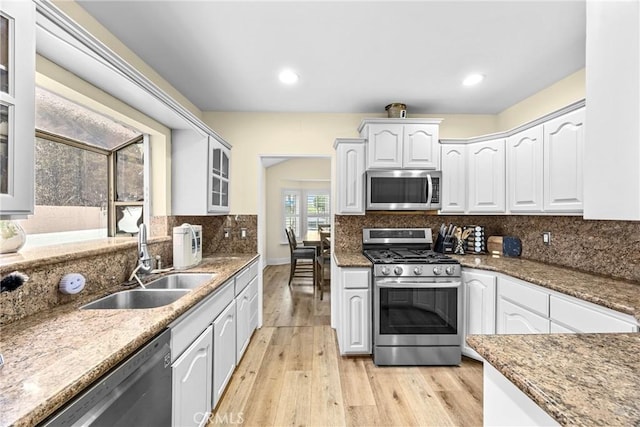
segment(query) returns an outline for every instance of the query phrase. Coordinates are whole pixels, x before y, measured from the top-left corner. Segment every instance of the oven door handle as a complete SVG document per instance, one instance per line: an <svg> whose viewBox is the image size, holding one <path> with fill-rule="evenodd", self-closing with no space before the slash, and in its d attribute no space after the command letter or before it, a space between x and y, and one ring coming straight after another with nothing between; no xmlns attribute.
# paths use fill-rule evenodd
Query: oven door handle
<svg viewBox="0 0 640 427"><path fill-rule="evenodd" d="M379 288L458 288L461 286L461 282L457 281L439 282L430 282L420 281L389 279L378 279L375 281L375 285Z"/></svg>

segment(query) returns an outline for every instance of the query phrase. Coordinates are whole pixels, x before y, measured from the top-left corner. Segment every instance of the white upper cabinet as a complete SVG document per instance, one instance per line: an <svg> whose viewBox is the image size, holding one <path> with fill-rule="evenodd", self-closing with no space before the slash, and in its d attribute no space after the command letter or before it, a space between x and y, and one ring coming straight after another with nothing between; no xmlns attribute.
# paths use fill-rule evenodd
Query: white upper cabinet
<svg viewBox="0 0 640 427"><path fill-rule="evenodd" d="M551 120L544 124L544 211L549 212L581 212L583 208L583 158L585 109L582 108Z"/></svg>
<svg viewBox="0 0 640 427"><path fill-rule="evenodd" d="M510 136L507 140L507 172L509 210L513 212L541 212L543 208L543 126L539 125Z"/></svg>
<svg viewBox="0 0 640 427"><path fill-rule="evenodd" d="M366 150L367 156L366 169L439 169L440 163L440 153L438 141L439 137L439 124L442 119L368 119L363 121L359 128L360 136L367 139Z"/></svg>
<svg viewBox="0 0 640 427"><path fill-rule="evenodd" d="M336 191L337 197L336 214L354 214L365 215L365 139L337 139L334 145L336 152Z"/></svg>
<svg viewBox="0 0 640 427"><path fill-rule="evenodd" d="M212 136L207 136L193 130L172 130L172 215L194 215L225 214L229 212L229 173L230 151L222 143Z"/></svg>
<svg viewBox="0 0 640 427"><path fill-rule="evenodd" d="M0 59L0 216L5 217L23 217L34 212L34 159L35 125L35 4L31 1L9 1L3 2L0 14L0 30L1 34Z"/></svg>
<svg viewBox="0 0 640 427"><path fill-rule="evenodd" d="M490 141L469 144L467 148L468 159L469 213L505 213L505 142L504 138Z"/></svg>
<svg viewBox="0 0 640 427"><path fill-rule="evenodd" d="M446 213L463 213L466 211L467 185L466 145L460 144L442 144L441 148L442 178L442 207L441 212Z"/></svg>
<svg viewBox="0 0 640 427"><path fill-rule="evenodd" d="M631 220L640 221L640 1L587 1L586 6L586 91L588 95L587 124L585 131L584 219Z"/></svg>

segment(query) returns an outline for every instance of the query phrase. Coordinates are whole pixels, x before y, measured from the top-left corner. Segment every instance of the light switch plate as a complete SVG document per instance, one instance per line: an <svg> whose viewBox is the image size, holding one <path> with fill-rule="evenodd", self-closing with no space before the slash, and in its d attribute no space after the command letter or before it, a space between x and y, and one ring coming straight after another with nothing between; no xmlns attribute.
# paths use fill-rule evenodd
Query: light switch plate
<svg viewBox="0 0 640 427"><path fill-rule="evenodd" d="M548 246L551 244L551 232L544 232L542 233L543 243Z"/></svg>

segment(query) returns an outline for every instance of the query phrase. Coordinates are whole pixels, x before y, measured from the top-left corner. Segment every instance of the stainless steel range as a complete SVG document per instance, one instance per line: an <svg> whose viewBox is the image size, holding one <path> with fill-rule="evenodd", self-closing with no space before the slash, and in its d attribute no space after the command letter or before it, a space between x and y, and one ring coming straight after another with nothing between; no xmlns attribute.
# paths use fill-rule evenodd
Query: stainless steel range
<svg viewBox="0 0 640 427"><path fill-rule="evenodd" d="M375 365L459 365L461 361L462 293L460 264L449 256L431 251L432 235L430 228L376 229L378 228L363 229L363 254L373 262L373 357Z"/></svg>

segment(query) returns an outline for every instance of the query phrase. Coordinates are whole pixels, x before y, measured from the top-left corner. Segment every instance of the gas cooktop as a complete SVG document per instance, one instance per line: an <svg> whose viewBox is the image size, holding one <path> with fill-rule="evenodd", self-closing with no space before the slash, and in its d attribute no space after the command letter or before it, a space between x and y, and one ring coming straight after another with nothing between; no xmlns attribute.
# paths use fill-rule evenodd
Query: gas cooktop
<svg viewBox="0 0 640 427"><path fill-rule="evenodd" d="M395 264L454 264L459 262L454 259L444 254L435 252L429 249L392 248L394 249L364 249L363 254L374 263Z"/></svg>

